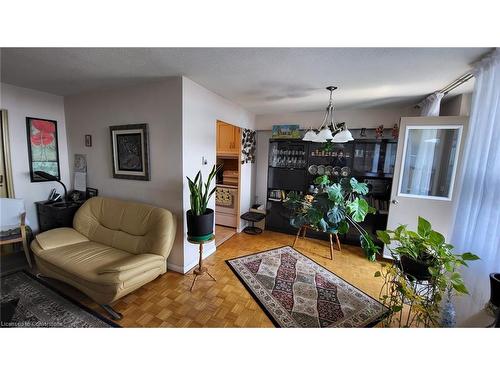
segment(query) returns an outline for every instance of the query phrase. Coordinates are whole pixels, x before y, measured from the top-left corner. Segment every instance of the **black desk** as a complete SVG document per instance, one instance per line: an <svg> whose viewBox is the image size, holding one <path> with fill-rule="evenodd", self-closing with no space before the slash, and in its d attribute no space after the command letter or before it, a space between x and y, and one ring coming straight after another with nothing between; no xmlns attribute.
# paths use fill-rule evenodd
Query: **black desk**
<svg viewBox="0 0 500 375"><path fill-rule="evenodd" d="M73 227L73 218L76 212L85 201L69 202L62 202L40 201L35 203L37 211L37 215L39 226L39 231L41 232L60 227Z"/></svg>

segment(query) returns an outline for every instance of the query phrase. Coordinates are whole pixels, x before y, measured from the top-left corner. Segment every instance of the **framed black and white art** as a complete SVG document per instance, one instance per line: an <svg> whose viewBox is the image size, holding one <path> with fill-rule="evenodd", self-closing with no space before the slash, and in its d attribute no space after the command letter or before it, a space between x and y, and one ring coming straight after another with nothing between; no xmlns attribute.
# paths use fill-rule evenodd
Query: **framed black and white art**
<svg viewBox="0 0 500 375"><path fill-rule="evenodd" d="M149 155L148 128L147 124L133 124L129 125L110 126L112 158L113 177L123 179L146 180L150 180Z"/></svg>

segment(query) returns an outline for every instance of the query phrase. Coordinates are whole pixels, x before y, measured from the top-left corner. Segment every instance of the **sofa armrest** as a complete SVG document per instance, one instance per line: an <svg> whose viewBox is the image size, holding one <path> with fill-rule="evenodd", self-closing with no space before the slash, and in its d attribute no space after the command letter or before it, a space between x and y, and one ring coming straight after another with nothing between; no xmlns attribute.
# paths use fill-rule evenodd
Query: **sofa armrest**
<svg viewBox="0 0 500 375"><path fill-rule="evenodd" d="M101 268L97 271L98 274L124 272L125 271L140 267L146 264L161 261L165 261L165 258L159 255L151 254L140 254L138 255L133 255L124 259L119 260L111 263Z"/></svg>
<svg viewBox="0 0 500 375"><path fill-rule="evenodd" d="M83 242L89 241L89 239L77 231L72 228L58 228L47 231L36 235L36 240L42 250L47 250L70 245Z"/></svg>

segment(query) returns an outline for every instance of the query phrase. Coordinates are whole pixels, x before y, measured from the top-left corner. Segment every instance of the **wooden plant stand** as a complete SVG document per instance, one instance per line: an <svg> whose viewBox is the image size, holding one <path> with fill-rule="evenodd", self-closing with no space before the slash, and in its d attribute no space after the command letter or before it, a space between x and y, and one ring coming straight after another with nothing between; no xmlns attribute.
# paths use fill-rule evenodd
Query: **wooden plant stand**
<svg viewBox="0 0 500 375"><path fill-rule="evenodd" d="M305 238L307 229L315 230L315 229L309 226L301 226L298 231L292 246L294 248L297 241L298 240L302 230L303 230L302 237L304 240ZM329 259L333 260L333 253L334 249L333 240L333 234L329 232L330 250L330 257ZM340 241L337 234L335 234L337 249L338 247L338 251L341 251L341 246Z"/></svg>
<svg viewBox="0 0 500 375"><path fill-rule="evenodd" d="M203 260L202 256L203 250L203 244L210 242L214 240L215 236L212 235L211 237L205 240L201 241L196 241L188 239L188 242L199 245L199 262L197 268L195 268L193 272L194 276L194 278L192 284L190 288L190 291L192 291L196 281L198 277L200 277L206 274L214 281L216 281L215 277L210 274L208 270L208 268L203 266Z"/></svg>

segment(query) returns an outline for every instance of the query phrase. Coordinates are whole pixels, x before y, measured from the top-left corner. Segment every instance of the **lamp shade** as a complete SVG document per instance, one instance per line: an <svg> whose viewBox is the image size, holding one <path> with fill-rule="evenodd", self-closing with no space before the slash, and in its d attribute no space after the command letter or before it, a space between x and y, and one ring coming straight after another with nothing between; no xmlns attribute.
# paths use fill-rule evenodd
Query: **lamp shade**
<svg viewBox="0 0 500 375"><path fill-rule="evenodd" d="M321 141L321 142L325 142L329 140L332 140L334 137L331 131L327 126L326 128L322 129L318 134L318 139L322 140Z"/></svg>
<svg viewBox="0 0 500 375"><path fill-rule="evenodd" d="M337 143L345 143L354 140L349 130L345 129L337 133L333 138L332 142Z"/></svg>
<svg viewBox="0 0 500 375"><path fill-rule="evenodd" d="M311 141L315 142L317 138L317 135L314 130L310 129L310 130L306 132L302 139L302 140L307 141Z"/></svg>

